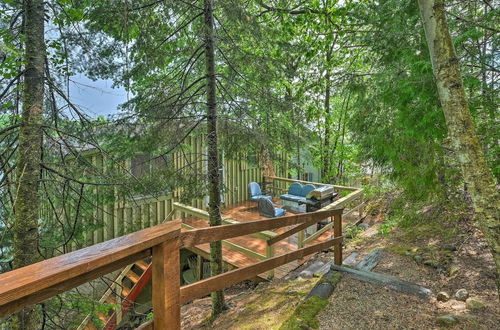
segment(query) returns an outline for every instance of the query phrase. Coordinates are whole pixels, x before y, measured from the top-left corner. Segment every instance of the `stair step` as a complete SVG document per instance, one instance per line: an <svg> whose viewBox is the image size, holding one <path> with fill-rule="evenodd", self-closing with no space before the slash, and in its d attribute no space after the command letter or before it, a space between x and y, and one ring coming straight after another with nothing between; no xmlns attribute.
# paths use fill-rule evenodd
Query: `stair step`
<svg viewBox="0 0 500 330"><path fill-rule="evenodd" d="M131 280L134 284L138 282L140 277L140 276L135 273L134 271L130 270L126 275L127 278Z"/></svg>
<svg viewBox="0 0 500 330"><path fill-rule="evenodd" d="M109 318L110 317L106 314L102 313L98 313L97 316L104 324L106 324Z"/></svg>
<svg viewBox="0 0 500 330"><path fill-rule="evenodd" d="M116 296L114 294L110 294L106 300L107 303L112 304L116 304Z"/></svg>
<svg viewBox="0 0 500 330"><path fill-rule="evenodd" d="M131 289L126 286L123 286L122 289L122 295L123 297L127 297L129 294L131 290Z"/></svg>
<svg viewBox="0 0 500 330"><path fill-rule="evenodd" d="M147 269L149 265L144 260L140 260L136 262L135 261L135 265L139 267L143 272Z"/></svg>

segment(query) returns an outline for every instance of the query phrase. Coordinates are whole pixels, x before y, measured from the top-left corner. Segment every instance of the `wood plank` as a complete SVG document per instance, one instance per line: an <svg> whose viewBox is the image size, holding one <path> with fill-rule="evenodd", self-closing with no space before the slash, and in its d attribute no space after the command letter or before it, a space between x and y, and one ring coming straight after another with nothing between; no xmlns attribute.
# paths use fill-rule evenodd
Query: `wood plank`
<svg viewBox="0 0 500 330"><path fill-rule="evenodd" d="M336 214L333 221L334 225L334 237L342 237L342 215ZM335 247L334 252L334 263L337 265L341 265L343 257L342 256L342 245L340 245Z"/></svg>
<svg viewBox="0 0 500 330"><path fill-rule="evenodd" d="M302 223L307 221L311 221L314 219L321 220L330 216L342 214L342 210L328 210L296 215L292 215L268 219L252 221L236 224L221 226L195 229L181 233L181 248L189 247L218 240L246 235L260 231L273 229Z"/></svg>
<svg viewBox="0 0 500 330"><path fill-rule="evenodd" d="M87 272L77 276L71 276L66 280L61 281L53 285L37 291L29 295L24 295L16 299L12 299L1 297L7 299L7 302L0 304L0 318L16 312L27 306L31 306L83 284L121 268L136 261L137 260L145 258L151 255L151 249L146 249L137 253L129 255L123 258L104 265L99 268L89 268ZM16 284L13 280L11 283L15 285ZM0 283L3 283L0 278Z"/></svg>
<svg viewBox="0 0 500 330"><path fill-rule="evenodd" d="M355 268L359 270L366 271L371 271L378 263L382 257L382 253L384 249L380 248L376 248L378 249L375 249L358 263Z"/></svg>
<svg viewBox="0 0 500 330"><path fill-rule="evenodd" d="M154 327L158 329L175 330L180 329L181 322L180 319L180 263L179 240L170 240L153 247L152 268L152 299L154 318Z"/></svg>
<svg viewBox="0 0 500 330"><path fill-rule="evenodd" d="M197 217L207 220L209 220L209 213L206 211L190 206L177 202L173 202L173 208L180 211L191 215Z"/></svg>
<svg viewBox="0 0 500 330"><path fill-rule="evenodd" d="M274 244L288 237L305 229L311 226L324 219L319 220L315 218L296 226L285 232L276 236L275 238L269 239L269 244ZM305 239L303 243L306 243Z"/></svg>
<svg viewBox="0 0 500 330"><path fill-rule="evenodd" d="M372 272L353 269L336 265L332 265L331 269L343 272L356 279L373 284L378 285L384 286L396 291L416 296L422 298L428 298L434 293L429 289L414 283L409 282L390 276Z"/></svg>
<svg viewBox="0 0 500 330"><path fill-rule="evenodd" d="M152 267L150 263L147 268L135 282L133 281L135 284L127 294L125 298L121 304L121 309L119 309L119 313L116 309L108 320L102 330L115 329L117 324L119 323L118 318L118 313L122 318L134 304L137 299L146 286L152 278ZM127 275L128 278L128 272Z"/></svg>
<svg viewBox="0 0 500 330"><path fill-rule="evenodd" d="M313 234L305 239L303 243L306 244L314 240L320 236L324 233L332 228L334 224L335 223L331 222L329 223L319 230L317 231Z"/></svg>
<svg viewBox="0 0 500 330"><path fill-rule="evenodd" d="M263 255L249 249L226 240L221 240L222 244L233 249L249 256L254 257L260 260L262 260L266 258L267 257ZM182 227L188 229L193 229L196 228L192 226L184 223L183 222Z"/></svg>
<svg viewBox="0 0 500 330"><path fill-rule="evenodd" d="M363 195L363 189L358 189L343 197L324 207L319 210L320 211L328 210L337 209L343 208L346 204L360 197L360 195Z"/></svg>
<svg viewBox="0 0 500 330"><path fill-rule="evenodd" d="M256 233L250 234L250 236L258 238L265 240L278 236L278 234L274 233L275 232L265 230L265 231L258 232ZM223 218L222 220L223 224L234 224L241 223L241 222L231 219Z"/></svg>
<svg viewBox="0 0 500 330"><path fill-rule="evenodd" d="M202 297L212 292L223 289L225 287L244 280L249 279L257 275L300 258L319 251L324 250L334 245L340 245L342 241L343 237L337 237L323 242L262 261L246 267L240 268L188 285L181 287L180 294L180 303L184 304L194 299Z"/></svg>
<svg viewBox="0 0 500 330"><path fill-rule="evenodd" d="M138 259L130 260L129 264L149 255L150 251L146 253L140 253L160 243L176 237L180 235L180 221L173 221L104 242L79 250L8 272L0 274L0 310L3 310L3 306L19 299L63 283L65 287L70 287L72 279L82 277L93 279L102 275L100 274L94 275L95 270L101 268L115 270L125 265L117 263L128 256L137 255ZM75 280L75 286L82 284Z"/></svg>
<svg viewBox="0 0 500 330"><path fill-rule="evenodd" d="M251 250L244 247L231 242L227 240L221 240L222 244L237 251L252 257L256 258L260 260L266 259L266 256L263 255Z"/></svg>
<svg viewBox="0 0 500 330"><path fill-rule="evenodd" d="M359 204L351 209L350 209L342 215L346 216L352 213L353 212L357 211L359 209L364 206L365 203L363 202L360 204ZM360 196L361 199L364 196Z"/></svg>

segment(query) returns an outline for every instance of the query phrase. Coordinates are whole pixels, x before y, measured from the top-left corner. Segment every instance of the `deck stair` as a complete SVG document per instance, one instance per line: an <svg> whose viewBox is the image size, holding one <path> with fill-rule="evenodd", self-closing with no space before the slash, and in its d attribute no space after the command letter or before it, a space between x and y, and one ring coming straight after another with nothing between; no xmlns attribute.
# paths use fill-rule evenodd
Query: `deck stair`
<svg viewBox="0 0 500 330"><path fill-rule="evenodd" d="M280 231L264 231L238 237L222 240L223 260L226 269L233 269L242 268L281 254L287 253L310 243L327 240L332 234L331 230L333 222L309 237L305 238L300 232L281 241L272 242L289 229L284 228ZM115 281L114 285L108 289L99 302L112 304L118 307L106 314L101 313L97 315L104 325L103 329L110 330L115 329L125 315L130 309L148 283L152 276L151 265L148 260L141 260L131 265L125 267ZM209 218L208 212L177 202L173 202L173 212L180 212L184 217L182 225L183 231L207 227ZM304 260L296 260L280 266L267 273L260 274L253 280L258 281L267 280L271 277L282 278L288 275L292 270L297 268ZM206 243L187 248L198 255L206 259L210 258L210 245ZM77 330L96 329L95 325L91 322L92 316L88 315ZM223 214L223 225L234 225L241 222L231 219L231 215ZM239 207L243 210L247 210L249 206L243 203ZM204 269L202 273L206 273L209 271ZM238 220L246 221L237 216Z"/></svg>
<svg viewBox="0 0 500 330"><path fill-rule="evenodd" d="M115 329L122 319L132 306L152 277L151 265L150 260L140 260L132 264L124 267L113 283L104 294L99 301L100 304L110 304L116 306L107 312L109 313L98 312L96 316L104 325L101 329L111 330ZM80 330L92 330L100 328L92 321L92 314L88 314L77 329Z"/></svg>

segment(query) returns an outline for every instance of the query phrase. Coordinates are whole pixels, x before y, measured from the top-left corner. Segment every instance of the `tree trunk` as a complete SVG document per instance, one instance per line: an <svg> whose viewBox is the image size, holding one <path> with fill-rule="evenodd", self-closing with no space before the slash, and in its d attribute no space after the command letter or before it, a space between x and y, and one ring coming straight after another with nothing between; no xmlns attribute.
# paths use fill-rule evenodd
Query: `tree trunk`
<svg viewBox="0 0 500 330"><path fill-rule="evenodd" d="M207 136L208 164L209 214L209 220L210 226L218 226L222 224L220 209L219 163L218 148L216 89L215 64L214 26L213 9L213 0L205 0L204 4L205 40L206 73L207 111ZM211 275L214 276L223 273L222 250L222 245L220 241L210 243L211 263ZM212 292L212 319L216 318L225 308L223 291Z"/></svg>
<svg viewBox="0 0 500 330"><path fill-rule="evenodd" d="M325 78L325 99L324 104L325 118L324 145L322 159L323 157L322 172L322 178L321 178L324 183L328 183L330 181L331 171L332 155L330 143L331 142L332 134L331 125L332 127L331 112L330 102L331 92L331 88L330 65L331 53L328 51L326 60L327 62L327 66Z"/></svg>
<svg viewBox="0 0 500 330"><path fill-rule="evenodd" d="M25 57L26 65L24 76L23 104L19 136L17 175L17 191L14 208L15 213L14 236L14 254L13 265L15 269L37 262L40 258L38 251L39 182L41 175L41 168L42 130L41 126L42 122L44 94L45 52L44 29L44 0L25 0L24 5ZM33 329L37 327L37 319L34 308L26 308L15 316L13 326L22 329Z"/></svg>
<svg viewBox="0 0 500 330"><path fill-rule="evenodd" d="M418 0L422 17L438 92L445 117L451 144L457 159L460 164L463 177L473 201L476 223L483 233L492 251L497 271L497 287L500 292L500 282L498 276L500 272L500 226L499 213L500 205L498 192L495 185L495 179L487 164L473 124L459 68L459 64L450 35L445 15L444 0Z"/></svg>

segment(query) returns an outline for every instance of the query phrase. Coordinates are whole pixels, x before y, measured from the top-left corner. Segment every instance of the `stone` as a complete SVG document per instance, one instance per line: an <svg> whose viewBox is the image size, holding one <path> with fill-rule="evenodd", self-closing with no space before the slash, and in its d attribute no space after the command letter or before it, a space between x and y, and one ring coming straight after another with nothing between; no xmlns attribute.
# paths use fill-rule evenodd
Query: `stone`
<svg viewBox="0 0 500 330"><path fill-rule="evenodd" d="M462 301L466 301L466 300L469 296L469 294L467 290L465 289L459 289L455 294L454 296L456 300Z"/></svg>
<svg viewBox="0 0 500 330"><path fill-rule="evenodd" d="M451 326L457 324L459 321L458 317L452 314L449 314L445 315L438 316L436 320L437 324L445 326Z"/></svg>
<svg viewBox="0 0 500 330"><path fill-rule="evenodd" d="M466 301L466 305L467 309L471 310L475 310L484 309L485 307L484 303L480 302L480 301L469 298Z"/></svg>
<svg viewBox="0 0 500 330"><path fill-rule="evenodd" d="M436 297L438 301L445 302L449 300L450 298L449 294L443 291L439 292L438 292Z"/></svg>
<svg viewBox="0 0 500 330"><path fill-rule="evenodd" d="M449 244L451 245L446 245L443 247L443 251L444 250L452 252L457 250L457 248L453 245Z"/></svg>
<svg viewBox="0 0 500 330"><path fill-rule="evenodd" d="M311 278L323 267L325 263L321 261L316 261L310 265L299 274L300 277L305 278Z"/></svg>
<svg viewBox="0 0 500 330"><path fill-rule="evenodd" d="M363 230L363 231L368 229L369 227L369 225L365 223L362 223L357 226L357 227L362 230Z"/></svg>
<svg viewBox="0 0 500 330"><path fill-rule="evenodd" d="M457 266L453 265L452 265L449 270L449 277L453 277L454 276L458 273L459 269Z"/></svg>
<svg viewBox="0 0 500 330"><path fill-rule="evenodd" d="M427 259L423 261L423 264L434 268L438 268L438 264L435 260L429 259Z"/></svg>
<svg viewBox="0 0 500 330"><path fill-rule="evenodd" d="M344 259L342 265L344 266L353 267L358 263L357 258L359 255L359 253L357 252L352 252L348 257Z"/></svg>
<svg viewBox="0 0 500 330"><path fill-rule="evenodd" d="M314 276L318 277L322 276L327 273L329 272L332 262L327 262L318 270L314 273Z"/></svg>

